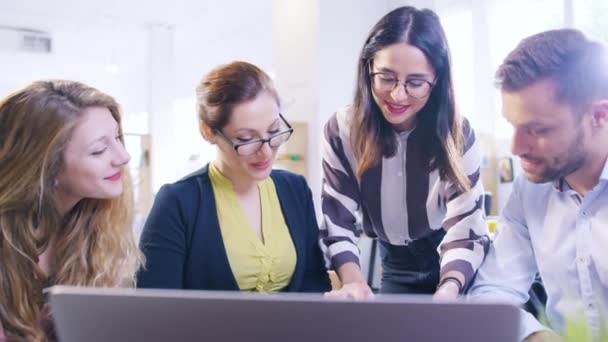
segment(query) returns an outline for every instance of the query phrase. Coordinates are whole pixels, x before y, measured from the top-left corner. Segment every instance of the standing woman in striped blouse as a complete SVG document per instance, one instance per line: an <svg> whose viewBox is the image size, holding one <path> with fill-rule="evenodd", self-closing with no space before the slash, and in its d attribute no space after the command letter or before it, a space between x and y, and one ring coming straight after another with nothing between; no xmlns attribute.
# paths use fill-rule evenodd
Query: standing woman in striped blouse
<svg viewBox="0 0 608 342"><path fill-rule="evenodd" d="M325 125L323 148L323 169L324 175L322 197L323 222L321 230L321 241L343 285L341 289L330 292L327 296L362 298L373 296L362 275L357 241L362 230L367 236L378 238L383 271L380 291L384 293L428 293L444 299L454 298L465 291L484 257L489 243L486 233L483 208L483 189L480 179L480 150L473 131L467 120L459 116L455 107L450 66L450 52L438 16L430 10L403 6L388 13L374 26L363 47L358 62L357 85L352 105L336 112Z"/></svg>

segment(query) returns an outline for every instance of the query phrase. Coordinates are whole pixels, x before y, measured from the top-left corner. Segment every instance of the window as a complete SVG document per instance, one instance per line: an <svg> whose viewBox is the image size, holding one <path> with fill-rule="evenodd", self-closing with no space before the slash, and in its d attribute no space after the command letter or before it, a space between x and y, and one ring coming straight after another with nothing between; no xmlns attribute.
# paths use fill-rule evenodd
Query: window
<svg viewBox="0 0 608 342"><path fill-rule="evenodd" d="M496 71L509 52L513 50L522 39L533 34L546 30L563 27L564 17L564 3L553 0L523 0L501 1L495 0L488 3L488 18L489 46L492 72ZM496 138L510 139L512 132L512 128L502 116L500 109L500 101L496 105L496 113L494 127Z"/></svg>
<svg viewBox="0 0 608 342"><path fill-rule="evenodd" d="M604 43L608 43L608 23L607 19L608 11L608 1L604 0L573 0L573 14L574 26L584 32L592 39L601 41Z"/></svg>

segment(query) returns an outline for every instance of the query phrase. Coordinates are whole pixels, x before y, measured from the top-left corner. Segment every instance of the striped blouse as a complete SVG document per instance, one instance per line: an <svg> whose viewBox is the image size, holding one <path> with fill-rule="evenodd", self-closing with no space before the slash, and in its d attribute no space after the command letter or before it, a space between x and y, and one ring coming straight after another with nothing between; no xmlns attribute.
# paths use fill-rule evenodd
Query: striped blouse
<svg viewBox="0 0 608 342"><path fill-rule="evenodd" d="M321 245L335 269L348 262L359 263L359 251L357 244L361 231L373 238L377 238L394 245L407 245L409 241L426 237L434 231L443 228L447 232L439 247L441 277L451 271L461 272L465 278L465 290L486 255L489 244L483 205L483 187L480 180L481 153L473 131L467 120L463 121L464 140L463 167L471 183L471 191L462 193L448 180L440 178L438 169L428 173L420 162L420 151L424 146L424 134L417 130L395 133L398 143L397 152L393 157L383 158L382 162L366 171L360 178L355 176L357 163L350 144L350 122L353 111L348 107L335 113L325 125L323 147L323 169L322 202L323 222L321 226Z"/></svg>

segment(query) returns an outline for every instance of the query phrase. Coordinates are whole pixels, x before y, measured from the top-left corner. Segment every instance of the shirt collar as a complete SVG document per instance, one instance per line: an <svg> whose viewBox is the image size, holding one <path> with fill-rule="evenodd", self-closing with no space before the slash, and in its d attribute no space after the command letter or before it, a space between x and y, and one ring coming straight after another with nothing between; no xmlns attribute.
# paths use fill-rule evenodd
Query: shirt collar
<svg viewBox="0 0 608 342"><path fill-rule="evenodd" d="M400 131L395 131L396 136L402 141L406 141L411 133L416 129L415 125L414 127L408 130Z"/></svg>
<svg viewBox="0 0 608 342"><path fill-rule="evenodd" d="M564 191L564 187L566 184L564 178L561 178L557 180L552 182L554 190L555 190L558 192L562 192Z"/></svg>
<svg viewBox="0 0 608 342"><path fill-rule="evenodd" d="M608 180L608 157L606 161L605 161L603 169L600 175L600 181L604 180Z"/></svg>
<svg viewBox="0 0 608 342"><path fill-rule="evenodd" d="M571 190L570 186L568 185L564 178L560 178L552 183L555 190L559 192L563 192L569 190ZM608 159L607 159L604 164L603 170L602 171L600 175L599 181L598 183L602 181L603 180L608 181Z"/></svg>

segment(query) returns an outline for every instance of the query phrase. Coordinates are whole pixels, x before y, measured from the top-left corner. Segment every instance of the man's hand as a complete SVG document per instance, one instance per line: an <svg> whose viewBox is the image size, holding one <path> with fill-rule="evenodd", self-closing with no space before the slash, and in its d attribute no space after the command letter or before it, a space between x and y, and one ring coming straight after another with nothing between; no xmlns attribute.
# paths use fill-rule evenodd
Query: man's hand
<svg viewBox="0 0 608 342"><path fill-rule="evenodd" d="M534 333L530 335L523 340L523 342L562 342L564 341L562 337L558 335L554 332L549 330L542 330Z"/></svg>

